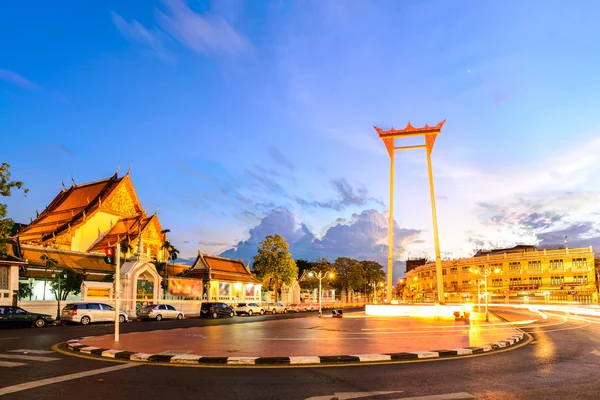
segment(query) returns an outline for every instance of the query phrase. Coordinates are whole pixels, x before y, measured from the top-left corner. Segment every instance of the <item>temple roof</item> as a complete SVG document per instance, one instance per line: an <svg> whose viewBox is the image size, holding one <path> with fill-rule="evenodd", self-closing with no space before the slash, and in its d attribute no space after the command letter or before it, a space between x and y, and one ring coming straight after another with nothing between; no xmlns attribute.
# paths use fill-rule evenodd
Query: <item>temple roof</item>
<svg viewBox="0 0 600 400"><path fill-rule="evenodd" d="M68 267L78 271L86 270L88 272L100 272L108 274L115 272L115 266L110 264L106 264L103 255L50 248L38 246L22 245L23 258L27 260L30 267L45 267L46 263L41 258L44 254L56 260L58 269Z"/></svg>
<svg viewBox="0 0 600 400"><path fill-rule="evenodd" d="M127 186L134 199L134 208L139 214L143 212L131 183L129 173L120 178L115 174L110 178L80 185L73 184L69 189L63 188L51 203L28 225L23 227L19 236L22 243L34 243L41 244L81 224L102 206L102 202L122 183Z"/></svg>
<svg viewBox="0 0 600 400"><path fill-rule="evenodd" d="M10 237L8 238L0 239L0 244L4 244L6 252L4 253L0 253L0 264L7 265L12 265L25 266L28 262L23 258L19 241L17 237Z"/></svg>
<svg viewBox="0 0 600 400"><path fill-rule="evenodd" d="M184 273L181 277L200 279L212 279L232 281L236 281L259 284L261 282L256 279L246 266L243 261L208 255L198 252L198 255L191 269Z"/></svg>

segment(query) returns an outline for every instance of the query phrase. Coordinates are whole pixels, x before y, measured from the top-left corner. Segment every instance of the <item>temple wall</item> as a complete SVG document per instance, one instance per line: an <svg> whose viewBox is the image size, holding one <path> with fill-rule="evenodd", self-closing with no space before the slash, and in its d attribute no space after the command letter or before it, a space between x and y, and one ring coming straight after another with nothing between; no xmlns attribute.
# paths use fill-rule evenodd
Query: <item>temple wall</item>
<svg viewBox="0 0 600 400"><path fill-rule="evenodd" d="M117 222L119 218L115 215L99 211L86 220L84 224L77 228L74 233L71 243L71 249L69 250L86 252L99 237L98 232L103 234L111 229L111 219L113 224Z"/></svg>

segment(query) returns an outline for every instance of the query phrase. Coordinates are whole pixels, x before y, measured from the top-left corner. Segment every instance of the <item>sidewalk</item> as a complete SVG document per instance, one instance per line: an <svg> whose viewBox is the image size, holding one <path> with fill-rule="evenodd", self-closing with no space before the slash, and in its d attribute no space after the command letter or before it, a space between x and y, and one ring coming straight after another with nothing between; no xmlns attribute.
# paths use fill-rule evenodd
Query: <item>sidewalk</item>
<svg viewBox="0 0 600 400"><path fill-rule="evenodd" d="M196 359L202 357L243 359L274 358L310 358L314 363L317 358L341 357L347 355L385 355L384 359L393 360L392 354L413 354L403 358L419 358L469 354L488 351L516 343L523 337L519 331L491 314L490 323L476 322L467 323L449 318L371 317L361 312L345 314L344 318L312 317L284 320L259 321L252 323L210 326L121 334L119 342L114 342L112 335L82 338L69 344L72 349L93 354L102 354L109 348L113 357L119 352L128 353L131 360L152 361L151 355L181 356L186 355L185 359ZM139 357L130 357L140 353Z"/></svg>

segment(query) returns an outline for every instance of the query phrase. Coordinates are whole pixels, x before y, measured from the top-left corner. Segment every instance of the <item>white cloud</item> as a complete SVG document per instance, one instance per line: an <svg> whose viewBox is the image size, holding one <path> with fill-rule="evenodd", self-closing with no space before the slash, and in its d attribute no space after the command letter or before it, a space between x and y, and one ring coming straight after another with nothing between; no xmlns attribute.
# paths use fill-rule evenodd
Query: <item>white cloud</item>
<svg viewBox="0 0 600 400"><path fill-rule="evenodd" d="M3 80L18 86L25 89L33 91L39 89L39 86L30 80L12 71L5 69L0 69L0 80Z"/></svg>
<svg viewBox="0 0 600 400"><path fill-rule="evenodd" d="M248 39L229 25L225 19L215 14L207 14L201 15L193 11L184 0L164 0L166 11L156 10L157 21L164 31L192 50L199 53L227 53L232 54L245 53L251 50L252 46Z"/></svg>

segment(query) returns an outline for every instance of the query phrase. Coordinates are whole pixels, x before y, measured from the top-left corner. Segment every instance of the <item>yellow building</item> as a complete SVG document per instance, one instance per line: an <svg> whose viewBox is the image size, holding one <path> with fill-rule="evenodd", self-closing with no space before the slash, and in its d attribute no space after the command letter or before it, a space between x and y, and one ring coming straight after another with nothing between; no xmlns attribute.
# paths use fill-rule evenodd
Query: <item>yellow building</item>
<svg viewBox="0 0 600 400"><path fill-rule="evenodd" d="M576 302L582 304L598 304L598 288L595 270L594 255L592 248L571 248L555 250L538 250L531 246L521 246L511 249L503 249L499 251L480 251L475 257L443 261L444 296L448 302L477 302L478 293L485 297L484 279L487 279L489 302L533 303L556 302ZM406 272L406 282L405 299L420 302L435 301L436 280L435 273L435 263L428 263ZM474 271L484 271L487 269L491 274L486 278Z"/></svg>

